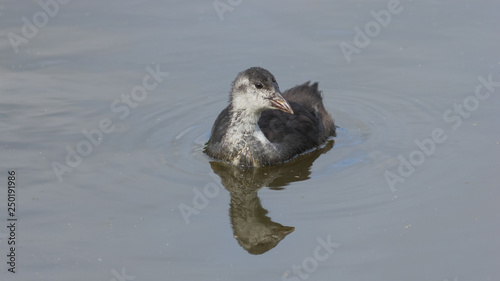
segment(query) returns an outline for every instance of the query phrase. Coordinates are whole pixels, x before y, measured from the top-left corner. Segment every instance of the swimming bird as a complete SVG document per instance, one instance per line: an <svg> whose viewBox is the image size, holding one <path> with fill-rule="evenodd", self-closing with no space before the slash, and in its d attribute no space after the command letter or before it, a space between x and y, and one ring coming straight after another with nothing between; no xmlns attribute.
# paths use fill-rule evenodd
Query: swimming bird
<svg viewBox="0 0 500 281"><path fill-rule="evenodd" d="M321 93L318 89L318 83L307 82L289 89L282 94L275 78L268 70L258 67L252 67L239 73L233 83L230 95L229 104L219 115L214 123L209 140L205 147L204 152L212 157L237 166L252 167L268 166L284 163L303 153L320 146L336 135L334 121L330 114L324 108Z"/></svg>

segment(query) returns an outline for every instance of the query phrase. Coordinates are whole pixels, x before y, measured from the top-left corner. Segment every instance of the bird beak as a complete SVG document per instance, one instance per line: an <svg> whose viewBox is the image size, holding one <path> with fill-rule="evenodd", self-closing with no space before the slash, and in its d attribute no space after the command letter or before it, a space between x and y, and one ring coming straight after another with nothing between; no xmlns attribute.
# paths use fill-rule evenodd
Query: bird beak
<svg viewBox="0 0 500 281"><path fill-rule="evenodd" d="M273 96L270 100L272 105L275 109L278 109L283 111L287 113L294 114L294 113L290 105L279 92L275 92Z"/></svg>

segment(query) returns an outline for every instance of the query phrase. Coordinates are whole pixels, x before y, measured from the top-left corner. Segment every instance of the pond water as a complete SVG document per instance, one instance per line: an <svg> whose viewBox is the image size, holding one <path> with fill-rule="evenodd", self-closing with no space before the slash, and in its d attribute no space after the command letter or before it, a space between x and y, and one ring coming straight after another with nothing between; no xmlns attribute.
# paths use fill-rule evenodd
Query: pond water
<svg viewBox="0 0 500 281"><path fill-rule="evenodd" d="M3 280L415 280L499 280L500 164L500 73L499 1L242 1L82 1L0 1L0 156L1 185L0 198L0 274ZM326 108L336 120L338 136L323 147L281 166L240 170L215 162L202 153L216 115L227 105L230 85L237 73L252 66L261 66L274 73L282 91L309 80L319 82ZM8 213L8 171L15 171L15 214Z"/></svg>

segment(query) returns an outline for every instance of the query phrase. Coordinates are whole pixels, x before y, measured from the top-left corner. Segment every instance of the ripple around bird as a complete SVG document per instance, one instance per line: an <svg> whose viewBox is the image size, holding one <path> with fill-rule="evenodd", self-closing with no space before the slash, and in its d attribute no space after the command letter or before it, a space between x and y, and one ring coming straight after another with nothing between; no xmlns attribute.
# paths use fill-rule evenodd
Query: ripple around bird
<svg viewBox="0 0 500 281"><path fill-rule="evenodd" d="M428 106L425 113L420 106L409 100L388 101L392 97L367 97L366 93L360 92L324 96L325 106L334 118L337 126L337 135L334 146L330 151L320 156L315 163L314 172L316 177L325 177L339 171L354 170L356 166L371 162L383 162L394 157L394 153L398 152L397 144L411 135L407 130L405 124L405 119L400 112L403 107L406 112L418 111L422 115L428 115L430 110ZM149 114L136 122L135 126L140 127L142 137L146 138L150 150L158 153L158 167L165 166L183 174L200 175L206 175L208 163L211 159L203 153L204 144L208 141L213 123L219 113L227 104L227 98L224 94L216 98L199 95L199 97L187 101L180 98L167 104L155 104L146 109ZM152 162L151 158L144 161ZM299 156L295 161L301 161ZM380 165L381 170L386 166Z"/></svg>

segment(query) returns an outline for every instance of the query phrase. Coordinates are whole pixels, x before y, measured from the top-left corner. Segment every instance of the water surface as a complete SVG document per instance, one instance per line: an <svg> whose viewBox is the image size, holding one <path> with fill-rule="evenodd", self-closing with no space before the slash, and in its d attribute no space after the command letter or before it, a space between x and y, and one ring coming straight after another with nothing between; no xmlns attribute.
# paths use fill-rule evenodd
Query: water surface
<svg viewBox="0 0 500 281"><path fill-rule="evenodd" d="M356 45L357 31L376 24L373 14L388 10L395 1L252 1L126 1L71 1L44 9L37 2L3 1L0 5L0 119L0 170L6 183L8 170L17 171L17 273L8 273L7 194L5 183L1 193L0 274L9 280L427 280L497 280L499 257L499 176L500 136L498 128L500 97L498 1L402 1L385 25L373 30L368 45ZM336 120L338 137L323 148L280 167L238 171L213 161L202 153L213 122L227 104L230 84L238 72L252 66L261 66L275 74L282 91L309 80L320 82L326 108ZM36 16L40 27L30 39L23 35L23 17L33 23ZM359 49L347 59L339 46L343 42ZM13 33L26 39L15 48L9 40ZM232 4L221 14L213 5Z"/></svg>

